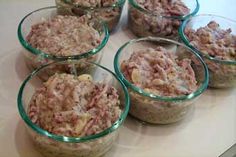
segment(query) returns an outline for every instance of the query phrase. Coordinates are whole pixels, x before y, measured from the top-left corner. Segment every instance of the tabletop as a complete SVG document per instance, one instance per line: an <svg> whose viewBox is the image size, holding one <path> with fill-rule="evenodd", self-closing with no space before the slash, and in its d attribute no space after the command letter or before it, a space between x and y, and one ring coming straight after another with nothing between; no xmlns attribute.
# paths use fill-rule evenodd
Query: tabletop
<svg viewBox="0 0 236 157"><path fill-rule="evenodd" d="M183 120L177 123L169 125L144 125L128 116L121 130L119 137L111 151L105 157L128 157L132 156L137 157L200 157L215 157L220 155L236 142L236 89L228 89L218 90L208 89L197 101L191 114ZM38 8L55 5L53 0L0 0L0 157L41 157L41 155L34 150L26 134L26 131L18 113L16 99L19 87L24 79L27 75L28 71L25 65L21 51L22 49L18 41L16 33L18 24L24 15ZM127 29L126 22L127 11L125 6L121 22L116 31L111 34L110 38L105 50L101 64L113 70L113 57L119 47L127 41L136 37ZM200 9L199 13L209 13L216 14L236 20L236 0L199 0L200 4Z"/></svg>

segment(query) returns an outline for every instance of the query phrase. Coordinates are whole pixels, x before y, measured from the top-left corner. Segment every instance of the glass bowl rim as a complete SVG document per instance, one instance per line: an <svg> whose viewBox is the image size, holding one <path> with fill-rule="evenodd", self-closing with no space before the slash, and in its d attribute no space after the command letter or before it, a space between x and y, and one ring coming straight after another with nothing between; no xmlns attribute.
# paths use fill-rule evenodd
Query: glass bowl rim
<svg viewBox="0 0 236 157"><path fill-rule="evenodd" d="M23 106L23 102L22 98L24 91L25 87L30 80L36 76L37 76L38 72L39 72L45 68L54 64L79 62L77 61L79 60L67 60L63 61L58 61L44 65L30 73L26 78L21 85L18 93L17 100L18 111L21 117L28 127L34 130L35 132L60 142L73 143L80 143L89 141L97 139L105 136L117 130L122 124L126 118L129 110L130 104L130 100L129 96L128 91L124 83L110 70L98 64L93 62L83 61L78 61L81 62L88 63L104 70L111 74L120 84L124 93L125 100L124 102L125 104L124 109L121 114L118 120L112 124L112 126L108 128L97 134L88 136L80 137L70 137L53 134L41 128L37 125L32 122L28 116Z"/></svg>
<svg viewBox="0 0 236 157"><path fill-rule="evenodd" d="M176 41L164 38L156 37L149 37L151 36L147 37L141 38L131 40L127 42L119 48L115 56L114 61L114 66L115 72L118 76L125 84L127 87L139 94L143 96L148 97L154 100L165 101L167 102L180 101L190 100L198 96L203 93L206 89L208 85L209 79L209 74L208 69L205 63L198 53L195 52L191 49L183 44L176 42ZM172 97L162 96L157 95L147 92L131 83L126 79L122 72L121 72L119 63L120 55L125 47L134 43L135 43L142 41L163 41L171 43L176 45L181 46L187 49L193 54L197 57L204 69L204 76L205 76L204 80L202 84L197 90L190 94L176 97Z"/></svg>
<svg viewBox="0 0 236 157"><path fill-rule="evenodd" d="M138 4L137 4L136 0L129 0L129 4L133 5L132 6L140 11L145 13L146 14L153 16L157 16L163 18L170 18L183 20L195 15L196 15L199 10L200 6L199 2L198 0L194 0L196 3L196 5L192 12L190 12L190 13L183 16L167 16L160 14L153 13L153 12L142 7Z"/></svg>
<svg viewBox="0 0 236 157"><path fill-rule="evenodd" d="M77 59L86 58L97 53L102 50L107 43L109 38L109 32L106 23L102 21L99 21L103 29L105 35L100 44L95 48L81 54L68 56L58 56L49 54L42 51L33 47L27 42L23 36L22 31L22 26L26 19L32 15L33 14L42 11L54 10L58 8L55 6L50 6L46 7L40 8L29 13L20 21L17 31L18 39L21 45L32 54L34 55L38 55L44 58L46 58L58 61L62 60L71 59Z"/></svg>
<svg viewBox="0 0 236 157"><path fill-rule="evenodd" d="M75 5L70 2L67 0L60 0L69 5L71 5L74 7L79 8L86 10L92 10L90 11L95 10L110 9L118 7L122 7L124 4L126 0L117 0L116 2L109 6L97 7L87 7L79 5Z"/></svg>
<svg viewBox="0 0 236 157"><path fill-rule="evenodd" d="M197 18L206 17L211 17L215 18L214 17L226 20L227 21L229 21L235 24L236 26L236 21L233 20L222 16L211 14L200 14L195 16L194 16L188 19L187 19L184 21L183 22L179 28L179 35L181 39L184 43L185 44L192 49L202 56L204 57L204 58L217 63L229 65L236 65L236 60L223 60L212 57L207 54L202 53L201 51L191 44L190 43L187 36L185 35L184 31L188 23L192 20Z"/></svg>

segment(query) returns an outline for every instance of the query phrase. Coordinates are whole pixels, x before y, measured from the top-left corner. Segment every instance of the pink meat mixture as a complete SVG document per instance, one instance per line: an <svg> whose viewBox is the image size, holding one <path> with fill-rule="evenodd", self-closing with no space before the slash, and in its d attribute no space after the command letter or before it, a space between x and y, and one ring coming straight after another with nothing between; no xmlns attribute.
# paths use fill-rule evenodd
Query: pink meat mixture
<svg viewBox="0 0 236 157"><path fill-rule="evenodd" d="M154 49L150 48L141 50L133 52L131 56L128 60L123 61L121 65L121 69L126 79L136 86L142 89L147 92L157 95L162 96L174 96L187 95L193 92L197 89L197 83L194 72L191 66L191 60L188 59L178 60L177 57L163 47L158 47Z"/></svg>
<svg viewBox="0 0 236 157"><path fill-rule="evenodd" d="M223 60L236 60L236 35L232 35L232 31L230 28L225 30L220 28L220 26L217 22L213 21L211 21L204 27L200 27L199 29L195 30L188 28L185 29L185 33L188 38L188 39L192 45L193 45L202 52L211 56L212 57Z"/></svg>
<svg viewBox="0 0 236 157"><path fill-rule="evenodd" d="M52 18L36 24L32 26L30 32L26 38L27 42L33 47L42 51L49 54L57 56L65 56L78 55L86 52L97 47L101 42L101 37L98 31L93 28L89 23L89 18L86 16L79 17L73 16L64 16L58 15Z"/></svg>
<svg viewBox="0 0 236 157"><path fill-rule="evenodd" d="M152 11L156 13L168 16L182 16L187 14L191 11L190 10L181 0L136 0L139 5L146 9L150 11Z"/></svg>
<svg viewBox="0 0 236 157"><path fill-rule="evenodd" d="M116 0L71 0L71 2L75 5L87 7L99 7L110 6L118 1Z"/></svg>
<svg viewBox="0 0 236 157"><path fill-rule="evenodd" d="M73 75L67 74L56 74L49 78L47 82L44 83L42 87L37 89L31 100L28 111L28 114L32 122L36 124L43 129L51 133L58 135L62 135L72 137L78 137L96 134L110 127L119 117L121 113L119 98L118 94L116 89L108 85L99 83L95 83L90 80L82 80L77 77Z"/></svg>

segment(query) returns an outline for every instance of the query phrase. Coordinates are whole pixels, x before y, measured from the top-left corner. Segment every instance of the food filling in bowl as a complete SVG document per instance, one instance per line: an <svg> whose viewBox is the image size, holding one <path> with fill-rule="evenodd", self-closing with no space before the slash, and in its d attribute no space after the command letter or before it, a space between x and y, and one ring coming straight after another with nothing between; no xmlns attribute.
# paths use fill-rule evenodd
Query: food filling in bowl
<svg viewBox="0 0 236 157"><path fill-rule="evenodd" d="M58 15L50 19L46 20L37 24L33 25L30 32L26 38L27 42L33 47L45 53L56 56L67 56L78 55L84 53L97 47L101 42L101 37L98 31L93 28L89 23L89 18L85 16L80 17L72 16L64 16Z"/></svg>
<svg viewBox="0 0 236 157"><path fill-rule="evenodd" d="M92 18L96 19L100 19L106 22L110 31L111 31L115 28L119 21L122 10L124 3L124 1L122 0L56 0L56 5L57 3L59 13L67 15L70 14L77 15L79 16L88 14L91 15Z"/></svg>
<svg viewBox="0 0 236 157"><path fill-rule="evenodd" d="M195 30L189 28L185 29L185 33L188 38L188 39L193 46L203 53L217 59L222 60L228 60L228 61L232 60L236 61L236 35L233 35L231 29L221 29L219 24L218 23L214 21L210 21L205 27L200 27L199 29Z"/></svg>
<svg viewBox="0 0 236 157"><path fill-rule="evenodd" d="M174 97L178 96L191 94L193 92L198 88L197 83L194 72L191 66L191 60L186 58L181 60L176 56L163 47L159 46L154 49L152 48L144 49L137 51L133 52L129 59L122 62L121 66L121 70L128 81L147 92L160 96Z"/></svg>
<svg viewBox="0 0 236 157"><path fill-rule="evenodd" d="M226 29L222 29L219 24L215 21L210 21L207 26L201 27L195 30L186 26L185 33L191 45L197 49L205 57L203 57L208 67L210 75L210 79L209 84L210 87L219 88L232 87L236 85L236 64L234 64L236 60L236 35L232 35L232 31L230 28Z"/></svg>
<svg viewBox="0 0 236 157"><path fill-rule="evenodd" d="M43 86L37 89L32 98L28 110L28 114L33 123L37 124L41 128L53 134L66 136L73 137L79 137L97 134L110 127L119 117L121 113L120 104L119 98L117 90L113 87L103 83L95 83L90 75L85 74L78 76L73 75L63 73L65 74L56 74L50 77L43 85Z"/></svg>
<svg viewBox="0 0 236 157"><path fill-rule="evenodd" d="M75 5L87 7L101 7L110 6L118 1L119 0L71 0L71 3Z"/></svg>
<svg viewBox="0 0 236 157"><path fill-rule="evenodd" d="M183 16L189 13L190 11L190 9L180 0L136 0L136 1L141 7L153 12L154 13L161 15L168 16Z"/></svg>
<svg viewBox="0 0 236 157"><path fill-rule="evenodd" d="M181 23L181 20L172 17L175 17L173 16L179 17L187 15L190 13L190 9L180 0L148 0L136 0L136 3L142 8L146 10L152 14L152 15L142 12L137 9L131 7L130 10L130 27L131 29L136 35L141 36L160 36L165 37L176 38L176 37L178 33L178 29ZM165 17L160 17L163 16Z"/></svg>

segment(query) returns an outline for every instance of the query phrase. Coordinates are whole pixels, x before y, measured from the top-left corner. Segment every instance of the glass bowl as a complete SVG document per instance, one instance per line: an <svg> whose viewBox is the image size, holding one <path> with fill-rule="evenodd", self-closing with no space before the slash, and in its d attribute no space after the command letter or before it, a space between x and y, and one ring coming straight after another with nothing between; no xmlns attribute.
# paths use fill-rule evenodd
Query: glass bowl
<svg viewBox="0 0 236 157"><path fill-rule="evenodd" d="M128 25L130 29L136 36L141 37L153 36L156 37L162 37L170 39L174 39L177 40L178 38L178 29L182 21L183 20L191 16L195 15L198 11L200 6L199 5L198 0L182 0L186 6L190 9L190 13L183 16L169 16L162 14L157 14L144 8L138 4L136 0L129 0L128 21Z"/></svg>
<svg viewBox="0 0 236 157"><path fill-rule="evenodd" d="M231 20L221 16L206 14L201 14L203 15L198 15L189 19L185 21L184 21L179 30L179 33L182 40L186 45L198 53L203 57L203 59L207 65L209 70L209 87L218 88L225 88L232 87L236 85L236 60L222 60L212 57L207 54L202 52L191 43L190 42L186 34L185 33L186 28L190 28L194 30L197 30L198 28L206 26L210 21L216 21L220 26L220 28L225 29L231 28L232 32L232 34L236 35L236 21Z"/></svg>
<svg viewBox="0 0 236 157"><path fill-rule="evenodd" d="M61 61L48 64L41 67L30 74L25 80L22 84L19 91L17 100L19 113L25 124L28 132L36 149L40 152L47 157L83 157L81 156L91 157L100 156L105 153L111 148L117 137L120 127L125 119L128 113L129 107L129 97L128 92L125 86L117 76L109 70L95 63L90 62L86 62L82 64L90 65L89 68L83 71L78 71L73 67L80 63L84 61L72 60ZM61 136L54 134L48 132L32 122L28 116L27 111L29 103L36 89L41 86L43 82L37 77L42 75L47 69L57 65L59 66L63 65L70 66L71 70L66 72L69 74L72 74L76 76L83 74L90 74L93 78L95 82L103 82L112 86L118 90L119 97L120 101L121 114L119 118L112 126L97 134L88 136L78 137L71 137ZM58 71L54 73L61 73ZM65 73L64 70L60 72Z"/></svg>
<svg viewBox="0 0 236 157"><path fill-rule="evenodd" d="M115 56L114 63L114 68L117 75L126 85L130 94L131 104L129 113L134 117L144 122L156 124L166 124L176 122L184 118L189 112L192 107L195 100L206 90L208 83L208 72L207 68L205 64L199 55L186 46L172 40L161 38L149 37L144 38L140 38L135 40L132 40L121 46ZM157 46L161 46L165 48L176 55L177 59L181 59L188 58L192 61L191 65L195 73L196 78L197 82L197 90L188 95L178 96L177 97L159 96L148 92L136 86L127 80L122 72L120 67L122 62L130 57L133 52L142 49L150 48L150 47L154 48ZM195 63L198 63L199 68L197 69Z"/></svg>
<svg viewBox="0 0 236 157"><path fill-rule="evenodd" d="M99 63L101 59L103 51L103 49L107 42L109 37L108 29L104 23L100 21L94 20L89 21L91 26L93 26L94 29L98 31L100 35L102 40L100 44L95 48L81 54L69 56L57 56L46 53L42 51L31 46L26 40L27 35L28 35L31 30L31 26L38 23L45 21L45 19L49 19L57 15L58 15L57 8L54 6L50 7L47 7L36 10L30 13L23 18L19 24L18 29L18 37L20 44L24 47L23 52L25 60L27 67L31 70L33 70L39 67L44 64L50 63L54 61L58 61L70 59L80 59L84 58L84 60Z"/></svg>
<svg viewBox="0 0 236 157"><path fill-rule="evenodd" d="M120 19L124 4L125 4L125 0L116 0L118 1L111 5L102 6L100 7L98 6L94 7L90 7L78 5L73 4L71 1L72 0L55 0L58 8L58 12L61 14L72 15L77 15L79 16L87 14L91 15L92 17L96 19L100 19L106 22L108 26L108 28L110 32L114 30L118 24Z"/></svg>

